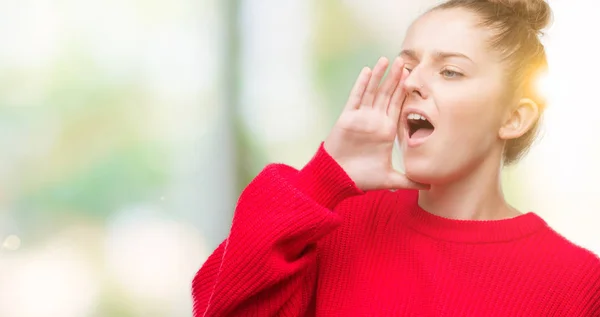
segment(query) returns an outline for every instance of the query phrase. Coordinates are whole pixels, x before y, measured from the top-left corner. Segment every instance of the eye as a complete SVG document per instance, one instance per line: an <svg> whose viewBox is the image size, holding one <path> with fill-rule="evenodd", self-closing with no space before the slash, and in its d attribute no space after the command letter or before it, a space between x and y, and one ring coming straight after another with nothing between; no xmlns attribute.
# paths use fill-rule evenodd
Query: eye
<svg viewBox="0 0 600 317"><path fill-rule="evenodd" d="M410 73L412 72L412 68L411 68L407 66L403 67Z"/></svg>
<svg viewBox="0 0 600 317"><path fill-rule="evenodd" d="M451 79L455 78L462 77L465 75L459 72L448 69L445 69L440 72L440 74L445 78Z"/></svg>

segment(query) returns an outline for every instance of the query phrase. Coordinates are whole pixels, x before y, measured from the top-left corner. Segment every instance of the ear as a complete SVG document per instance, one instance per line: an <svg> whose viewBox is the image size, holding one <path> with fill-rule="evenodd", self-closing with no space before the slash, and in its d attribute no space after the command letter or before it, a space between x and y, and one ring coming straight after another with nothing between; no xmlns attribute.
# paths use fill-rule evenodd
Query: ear
<svg viewBox="0 0 600 317"><path fill-rule="evenodd" d="M516 107L511 109L499 131L499 137L503 140L515 139L518 138L530 130L539 117L540 110L539 105L532 100L527 98L520 99Z"/></svg>

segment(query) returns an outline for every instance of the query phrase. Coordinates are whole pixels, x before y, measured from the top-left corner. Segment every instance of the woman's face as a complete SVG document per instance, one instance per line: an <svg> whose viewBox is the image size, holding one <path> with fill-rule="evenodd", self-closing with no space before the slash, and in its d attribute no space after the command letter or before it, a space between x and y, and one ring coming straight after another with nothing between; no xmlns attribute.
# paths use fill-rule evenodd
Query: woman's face
<svg viewBox="0 0 600 317"><path fill-rule="evenodd" d="M489 31L476 26L476 17L468 11L460 9L431 11L418 19L408 30L402 49L401 55L410 73L405 83L408 96L403 106L399 134L407 177L416 181L431 184L443 184L464 176L479 163L489 159L500 160L503 144L499 131L506 117L504 68L497 53L488 48ZM420 115L428 120L423 120Z"/></svg>

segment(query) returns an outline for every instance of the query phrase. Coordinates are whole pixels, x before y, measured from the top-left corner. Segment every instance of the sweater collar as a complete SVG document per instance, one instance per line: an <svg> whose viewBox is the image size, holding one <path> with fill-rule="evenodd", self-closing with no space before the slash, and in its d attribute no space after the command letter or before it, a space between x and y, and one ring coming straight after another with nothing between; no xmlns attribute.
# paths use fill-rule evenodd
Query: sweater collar
<svg viewBox="0 0 600 317"><path fill-rule="evenodd" d="M402 214L404 224L421 233L436 239L464 243L483 243L504 242L518 239L526 237L548 227L547 223L543 219L533 212L526 213L513 218L502 219L498 220L460 220L447 218L435 215L425 210L418 205L418 191L414 190L401 191L399 198L404 206Z"/></svg>

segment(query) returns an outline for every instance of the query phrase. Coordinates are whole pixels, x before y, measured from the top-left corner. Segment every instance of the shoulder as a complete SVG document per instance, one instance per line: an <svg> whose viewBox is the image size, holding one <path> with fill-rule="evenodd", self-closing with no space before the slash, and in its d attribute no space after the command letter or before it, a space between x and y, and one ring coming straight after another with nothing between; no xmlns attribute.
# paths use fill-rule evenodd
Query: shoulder
<svg viewBox="0 0 600 317"><path fill-rule="evenodd" d="M350 197L338 204L334 210L341 218L341 224L336 230L318 242L319 263L326 268L333 261L338 261L340 257L359 254L364 254L365 246L373 242L383 232L388 233L394 230L401 230L399 226L393 226L394 222L392 218L396 217L404 211L403 194L398 191L393 192L389 190L378 190L376 191L368 191L361 195Z"/></svg>
<svg viewBox="0 0 600 317"><path fill-rule="evenodd" d="M336 208L336 212L343 216L352 216L352 218L359 217L363 220L370 219L374 221L378 219L387 217L391 213L396 214L404 210L406 206L417 203L418 195L418 191L414 190L400 190L396 191L386 190L367 191L362 195L351 197L341 202Z"/></svg>
<svg viewBox="0 0 600 317"><path fill-rule="evenodd" d="M549 277L557 282L555 285L559 285L569 291L571 303L591 314L586 315L595 316L600 313L600 257L589 250L571 241L553 229L549 228L545 235L541 238L545 240L544 247L534 253L542 257L541 259L547 261L547 264L554 267L553 272Z"/></svg>
<svg viewBox="0 0 600 317"><path fill-rule="evenodd" d="M399 230L400 226L395 226L396 220L406 210L405 193L399 191L381 190L369 191L361 195L350 197L341 202L334 210L341 218L341 225L331 237L338 235L342 235L346 237L353 237L364 241L368 241L375 236L382 232L390 233L390 231Z"/></svg>
<svg viewBox="0 0 600 317"><path fill-rule="evenodd" d="M546 251L555 255L558 262L569 267L576 267L580 269L588 268L598 274L600 274L600 257L591 251L573 242L553 229L549 227L543 238L546 242Z"/></svg>

